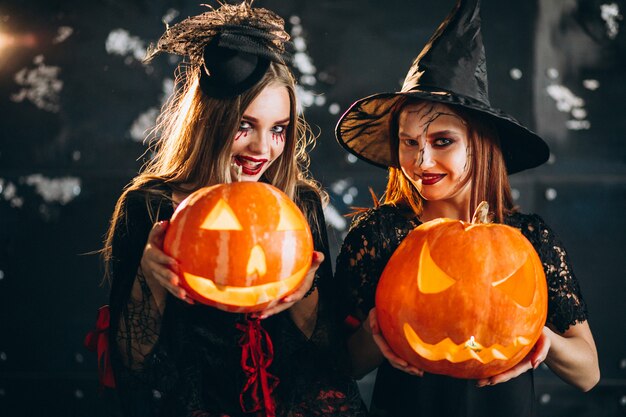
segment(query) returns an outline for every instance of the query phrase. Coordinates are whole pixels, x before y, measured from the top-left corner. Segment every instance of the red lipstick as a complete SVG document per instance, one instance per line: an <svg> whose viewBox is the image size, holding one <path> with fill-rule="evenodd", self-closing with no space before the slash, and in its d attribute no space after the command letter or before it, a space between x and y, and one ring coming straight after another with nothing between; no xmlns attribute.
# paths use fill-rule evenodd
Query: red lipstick
<svg viewBox="0 0 626 417"><path fill-rule="evenodd" d="M255 176L259 174L267 162L268 160L263 158L259 159L250 156L238 155L233 158L236 164L242 167L243 174L250 176Z"/></svg>
<svg viewBox="0 0 626 417"><path fill-rule="evenodd" d="M437 183L442 180L445 176L447 174L435 174L423 173L421 176L422 184L425 185L433 185Z"/></svg>

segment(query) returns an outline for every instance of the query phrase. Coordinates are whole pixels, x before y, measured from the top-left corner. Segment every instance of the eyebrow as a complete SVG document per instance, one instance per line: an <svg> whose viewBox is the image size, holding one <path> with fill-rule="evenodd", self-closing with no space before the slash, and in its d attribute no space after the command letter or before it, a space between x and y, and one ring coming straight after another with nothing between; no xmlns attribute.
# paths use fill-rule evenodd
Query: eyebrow
<svg viewBox="0 0 626 417"><path fill-rule="evenodd" d="M445 129L443 130L439 130L427 133L428 136L447 135L458 135L462 133L460 132L455 130ZM404 131L399 131L398 133L398 137L411 138L414 136Z"/></svg>
<svg viewBox="0 0 626 417"><path fill-rule="evenodd" d="M258 119L254 117L247 115L243 114L242 119L245 119L253 122L258 123ZM277 125L280 124L286 124L284 123L290 122L291 118L289 117L286 118L282 120L276 121L273 123Z"/></svg>
<svg viewBox="0 0 626 417"><path fill-rule="evenodd" d="M456 130L444 129L446 130L441 130L435 131L428 133L429 136L438 135L457 135L462 133Z"/></svg>

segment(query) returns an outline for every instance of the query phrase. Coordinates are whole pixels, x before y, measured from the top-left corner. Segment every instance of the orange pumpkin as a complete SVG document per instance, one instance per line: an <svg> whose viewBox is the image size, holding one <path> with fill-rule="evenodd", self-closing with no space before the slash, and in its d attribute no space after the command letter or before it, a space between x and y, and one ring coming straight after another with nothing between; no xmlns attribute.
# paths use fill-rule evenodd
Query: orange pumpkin
<svg viewBox="0 0 626 417"><path fill-rule="evenodd" d="M391 257L379 281L376 293L377 318L384 337L394 352L411 364L427 372L462 378L485 378L508 370L522 360L539 338L547 316L547 286L542 264L532 245L517 229L501 224L478 224L448 219L437 219L423 224L409 233Z"/></svg>
<svg viewBox="0 0 626 417"><path fill-rule="evenodd" d="M306 219L297 206L283 193L275 187L263 183L251 182L240 182L203 188L193 193L178 206L170 222L164 241L164 251L179 261L181 285L194 300L231 312L251 312L263 310L274 301L290 294L300 286L311 264L313 248L312 236Z"/></svg>

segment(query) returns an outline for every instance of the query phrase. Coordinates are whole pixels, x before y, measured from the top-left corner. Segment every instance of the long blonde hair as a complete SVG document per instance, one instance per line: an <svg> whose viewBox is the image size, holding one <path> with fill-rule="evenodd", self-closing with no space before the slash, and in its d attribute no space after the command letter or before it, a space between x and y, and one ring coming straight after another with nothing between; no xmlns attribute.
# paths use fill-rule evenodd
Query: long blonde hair
<svg viewBox="0 0 626 417"><path fill-rule="evenodd" d="M304 188L315 192L325 201L326 196L315 181L308 176L309 159L307 149L314 139L310 129L303 117L298 115L295 90L295 81L290 71L285 65L272 62L263 78L254 86L240 95L233 98L219 99L207 96L199 87L199 70L195 67L178 67L175 92L166 104L157 120L157 124L152 134L153 140L147 152L155 154L143 167L141 171L128 185L118 200L113 213L102 251L105 264L105 276L109 275L108 265L111 258L112 243L116 226L124 214L124 203L129 193L141 189L170 198L169 194L158 190L150 190L150 183L166 184L171 190L187 194L209 185L231 182L231 147L245 110L264 88L271 84L277 84L286 88L290 98L290 120L285 139L285 146L282 153L263 175L265 181L281 190L297 203L310 220L314 220L309 202L301 200L297 189ZM154 213L150 212L151 218L156 219Z"/></svg>
<svg viewBox="0 0 626 417"><path fill-rule="evenodd" d="M449 107L465 121L468 127L470 166L469 178L471 182L470 213L474 212L480 201L487 201L495 221L499 223L504 222L505 217L515 210L513 203L508 176L501 149L497 130L493 123L480 113L465 108L450 105ZM409 208L419 217L422 213L424 200L400 168L398 153L399 148L398 127L398 118L401 111L406 105L423 101L418 99L405 98L399 100L391 110L392 114L392 121L390 125L390 142L393 166L389 166L389 175L384 197L384 203L388 204L405 206Z"/></svg>

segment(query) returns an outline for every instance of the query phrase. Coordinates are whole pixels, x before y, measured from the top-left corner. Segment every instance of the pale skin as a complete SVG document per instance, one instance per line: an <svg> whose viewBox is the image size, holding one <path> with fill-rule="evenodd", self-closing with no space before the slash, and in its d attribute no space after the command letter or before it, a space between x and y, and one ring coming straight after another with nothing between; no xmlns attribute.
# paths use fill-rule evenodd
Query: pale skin
<svg viewBox="0 0 626 417"><path fill-rule="evenodd" d="M277 84L270 84L253 100L245 111L238 130L235 134L234 141L231 151L233 179L238 177L242 181L257 181L272 163L280 157L284 149L285 134L290 118L290 98L286 88ZM155 224L150 233L141 258L140 268L161 312L164 310L167 292L191 305L195 303L180 285L177 261L163 252L163 241L169 222L163 221ZM294 322L306 336L310 337L315 326L317 315L318 292L314 291L309 297L303 298L307 291L311 288L316 271L325 258L322 252L313 252L311 266L299 288L291 294L270 304L266 309L255 314L256 317L263 319L289 309L290 316ZM131 295L138 300L141 296L141 288L136 279ZM172 195L175 207L189 194L176 193Z"/></svg>
<svg viewBox="0 0 626 417"><path fill-rule="evenodd" d="M424 102L409 104L402 109L399 118L399 159L402 170L424 197L424 210L419 219L423 222L442 217L470 221L470 204L471 182L467 176L470 163L468 131L464 121L449 107L442 104ZM584 321L572 325L564 332L559 332L549 326L544 327L541 335L530 353L518 364L509 370L495 376L475 381L478 387L500 384L544 363L564 381L583 391L588 391L598 383L600 375L596 346L588 322ZM423 376L423 371L409 364L394 353L384 339L377 322L375 309L372 309L358 331L354 333L348 343L356 376L361 376L378 367L386 358L393 367L416 376Z"/></svg>

